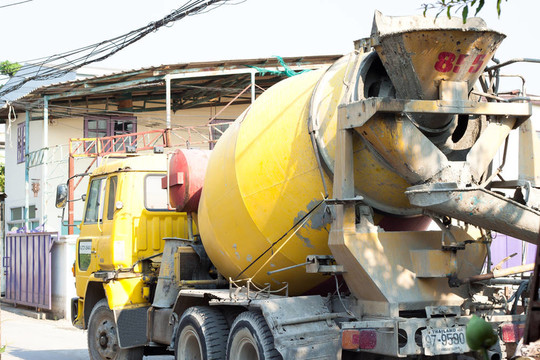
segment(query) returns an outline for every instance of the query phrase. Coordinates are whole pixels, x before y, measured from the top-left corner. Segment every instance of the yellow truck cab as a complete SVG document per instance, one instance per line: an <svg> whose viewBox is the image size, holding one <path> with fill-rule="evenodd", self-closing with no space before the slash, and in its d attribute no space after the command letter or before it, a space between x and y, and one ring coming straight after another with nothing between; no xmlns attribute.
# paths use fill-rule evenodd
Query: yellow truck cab
<svg viewBox="0 0 540 360"><path fill-rule="evenodd" d="M152 263L145 260L159 257L163 251L165 238L174 236L188 238L187 214L169 209L167 189L162 189L162 180L167 174L167 159L165 155L154 154L149 156L137 156L114 161L108 159L91 174L87 191L85 208L77 244L75 271L77 297L72 302L72 320L75 326L84 329L91 327L99 327L90 331L97 334L95 340L99 346L88 346L102 352L91 357L99 358L106 357L107 352L116 350L118 340L115 331L107 331L106 327L118 321L118 313L110 310L140 309L143 313L150 304L149 300L158 275L158 264L153 268L145 269L144 276L142 267ZM141 352L140 348L124 350L127 352Z"/></svg>

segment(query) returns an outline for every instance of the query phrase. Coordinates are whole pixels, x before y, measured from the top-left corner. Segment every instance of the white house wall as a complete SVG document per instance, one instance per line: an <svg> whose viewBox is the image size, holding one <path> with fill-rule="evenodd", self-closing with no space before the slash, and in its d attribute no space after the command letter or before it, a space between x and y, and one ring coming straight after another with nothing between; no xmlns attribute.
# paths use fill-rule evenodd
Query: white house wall
<svg viewBox="0 0 540 360"><path fill-rule="evenodd" d="M13 122L6 132L6 155L5 162L6 166L5 191L8 196L5 201L6 207L6 224L12 221L10 209L17 207L25 207L25 162L17 164L17 128L19 124L26 122L24 113L18 115L17 120ZM41 205L41 189L36 198L32 190L32 183L37 181L41 185L42 170L38 167L30 169L29 174L30 183L29 190L29 206L36 205L36 216L39 220L42 212ZM30 152L40 149L43 143L42 132L42 121L31 121L29 124L29 132L28 147Z"/></svg>
<svg viewBox="0 0 540 360"><path fill-rule="evenodd" d="M69 138L79 138L83 137L83 122L82 118L65 118L57 119L53 117L49 124L49 135L50 159L52 160L48 165L49 179L48 194L48 214L52 214L55 218L50 218L48 223L49 227L49 231L58 231L60 228L60 223L62 215L62 209L55 208L55 200L56 186L66 182L68 177L69 143ZM76 161L75 174L82 173L87 168L92 159L85 158ZM81 201L76 201L74 205L75 220L80 220L84 203ZM75 193L75 199L81 199L82 189L86 189L87 182L87 178L84 178L79 185ZM64 220L67 221L67 207L64 216ZM62 161L58 162L60 156ZM78 182L79 178L74 181Z"/></svg>

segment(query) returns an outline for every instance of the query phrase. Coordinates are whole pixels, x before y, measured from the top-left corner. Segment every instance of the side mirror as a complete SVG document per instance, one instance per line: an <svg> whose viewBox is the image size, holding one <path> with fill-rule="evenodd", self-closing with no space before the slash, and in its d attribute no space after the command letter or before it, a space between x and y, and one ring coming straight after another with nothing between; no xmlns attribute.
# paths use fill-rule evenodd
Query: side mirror
<svg viewBox="0 0 540 360"><path fill-rule="evenodd" d="M86 194L82 194L81 197L81 199L84 203L86 200Z"/></svg>
<svg viewBox="0 0 540 360"><path fill-rule="evenodd" d="M68 188L66 184L61 184L57 186L56 195L56 200L55 204L56 208L64 208L67 202L68 198Z"/></svg>

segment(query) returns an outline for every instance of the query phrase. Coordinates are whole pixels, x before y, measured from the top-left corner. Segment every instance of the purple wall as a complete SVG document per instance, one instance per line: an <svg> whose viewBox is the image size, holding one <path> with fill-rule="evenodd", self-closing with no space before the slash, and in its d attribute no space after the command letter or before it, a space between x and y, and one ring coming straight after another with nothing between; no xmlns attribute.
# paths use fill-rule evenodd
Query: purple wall
<svg viewBox="0 0 540 360"><path fill-rule="evenodd" d="M504 258L514 253L518 254L505 262L502 267L505 268L517 266L521 265L522 257L522 247L523 241L513 238L509 236L497 233L493 233L494 238L491 246L492 254L492 266L494 266L500 262ZM536 252L536 245L526 243L526 259L525 264L529 264L534 263Z"/></svg>

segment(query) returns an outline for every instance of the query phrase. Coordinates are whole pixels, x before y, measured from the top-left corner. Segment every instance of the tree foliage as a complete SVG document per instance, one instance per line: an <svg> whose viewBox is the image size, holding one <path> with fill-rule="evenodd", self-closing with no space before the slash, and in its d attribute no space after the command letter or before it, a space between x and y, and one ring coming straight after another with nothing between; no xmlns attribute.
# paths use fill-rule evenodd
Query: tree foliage
<svg viewBox="0 0 540 360"><path fill-rule="evenodd" d="M4 164L0 164L0 193L4 193L5 191L5 166Z"/></svg>
<svg viewBox="0 0 540 360"><path fill-rule="evenodd" d="M13 76L20 70L21 66L19 63L13 63L6 60L7 61L0 62L0 74L7 75L11 77Z"/></svg>
<svg viewBox="0 0 540 360"><path fill-rule="evenodd" d="M424 16L426 16L427 12L431 10L437 11L436 17L445 12L448 18L451 18L452 13L457 14L461 12L461 16L463 20L463 23L465 23L469 15L469 11L473 9L475 17L483 8L485 4L485 0L437 0L434 2L422 4L424 11ZM499 17L501 13L501 6L502 0L496 0L497 13Z"/></svg>

